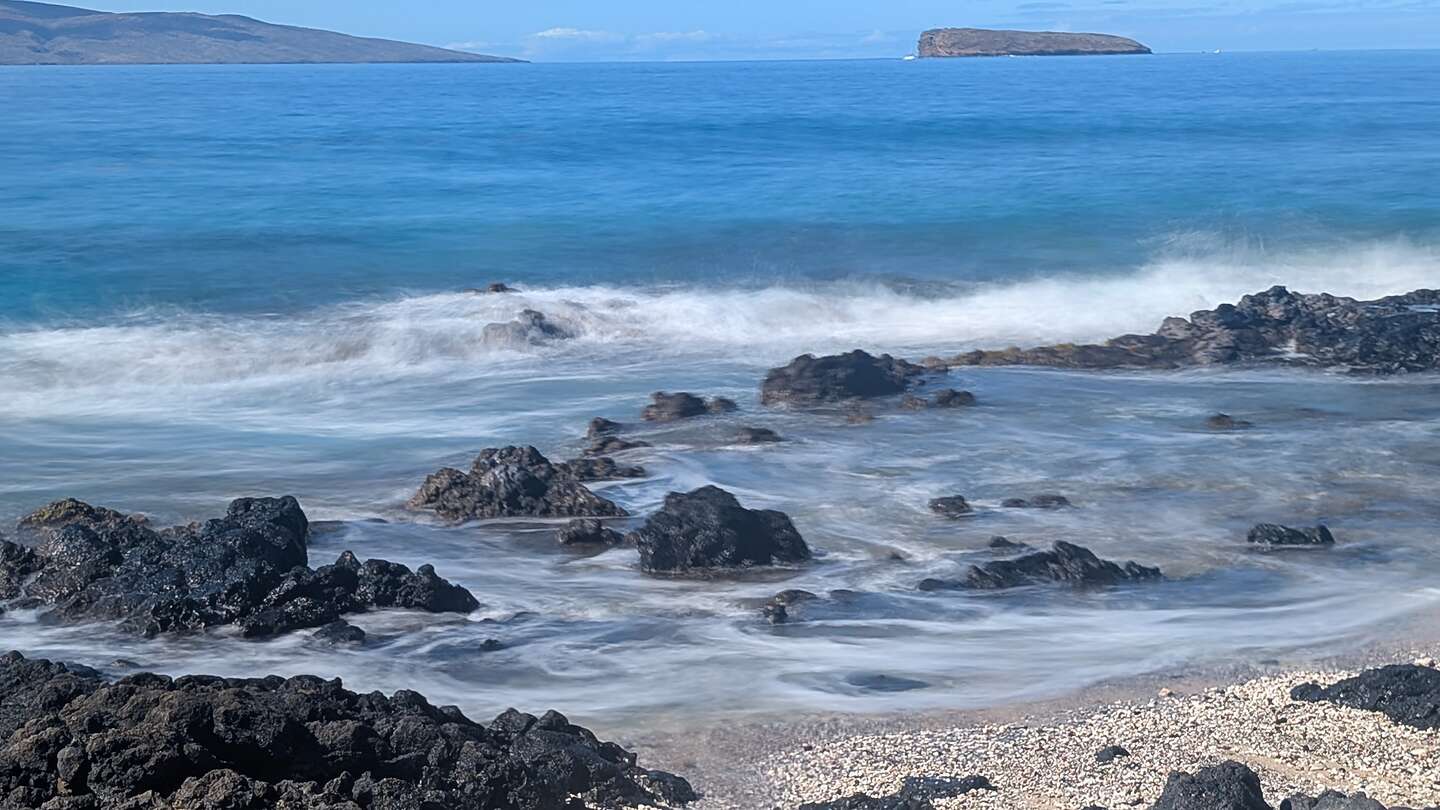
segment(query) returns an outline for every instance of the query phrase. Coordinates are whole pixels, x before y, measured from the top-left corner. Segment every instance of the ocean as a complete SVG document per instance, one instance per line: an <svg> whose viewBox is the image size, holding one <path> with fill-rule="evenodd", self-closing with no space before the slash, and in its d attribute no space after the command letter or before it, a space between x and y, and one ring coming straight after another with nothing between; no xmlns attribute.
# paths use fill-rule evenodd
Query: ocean
<svg viewBox="0 0 1440 810"><path fill-rule="evenodd" d="M1144 57L670 64L3 68L0 76L0 525L67 495L176 524L218 515L235 496L295 494L315 521L314 564L345 551L435 568L484 603L471 617L391 612L357 617L371 638L363 648L325 647L304 632L261 643L226 634L141 640L109 625L63 625L26 610L0 615L5 644L32 655L180 673L335 675L361 690L413 688L482 717L509 706L558 709L603 729L639 729L663 719L976 707L1058 695L1101 681L1198 665L1303 660L1381 640L1437 601L1440 381L1424 375L1388 380L1279 369L1088 373L970 368L951 375L980 402L963 411L882 412L870 425L759 405L759 379L796 355L863 348L917 358L977 348L1107 339L1281 283L1300 291L1376 297L1440 283L1440 51L1163 55ZM490 446L531 443L556 460L578 455L591 416L633 421L656 389L735 398L739 413L646 432L654 446L627 456L651 476L597 487L638 516L655 510L667 492L718 483L750 505L787 511L818 556L806 567L700 581L646 577L629 548L579 555L556 546L551 523L500 522L447 526L403 507L425 476ZM1002 594L925 593L915 584L987 559L992 535L1039 545L1062 539L1166 570L1166 583L1098 592L1037 588ZM1324 523L1341 539L1326 553L1258 554L1243 542L1254 522ZM815 620L773 627L758 604L783 588L842 593ZM485 326L537 309L572 336L529 346L486 340ZM926 511L928 498L959 493L982 507L976 519L949 523ZM1003 498L1063 492L1077 508L1042 512L995 509ZM789 441L757 449L731 445L738 424L774 428ZM1202 423L1218 411L1256 422L1251 431L1215 435ZM466 292L494 281L522 290L505 296Z"/></svg>

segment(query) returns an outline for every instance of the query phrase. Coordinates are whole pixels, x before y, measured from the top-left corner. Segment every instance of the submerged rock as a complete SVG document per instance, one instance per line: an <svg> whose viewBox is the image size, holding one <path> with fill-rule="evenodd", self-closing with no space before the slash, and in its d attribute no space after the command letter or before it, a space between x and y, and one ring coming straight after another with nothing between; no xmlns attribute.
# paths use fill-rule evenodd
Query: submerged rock
<svg viewBox="0 0 1440 810"><path fill-rule="evenodd" d="M1195 773L1171 772L1160 798L1152 805L1151 810L1272 810L1265 801L1258 776L1246 766L1234 761L1226 761L1214 766L1200 769Z"/></svg>
<svg viewBox="0 0 1440 810"><path fill-rule="evenodd" d="M783 442L783 438L773 430L765 428L741 427L737 433L736 444L749 445Z"/></svg>
<svg viewBox="0 0 1440 810"><path fill-rule="evenodd" d="M224 518L158 531L111 510L66 508L75 519L43 532L33 550L0 543L0 598L24 598L49 607L60 617L71 619L116 619L146 635L236 624L246 636L262 636L329 624L344 615L376 608L405 608L439 612L470 612L479 604L467 590L441 579L428 564L417 571L378 559L361 563L347 551L335 564L313 570L308 567L308 520L293 497L280 498L244 498L231 503Z"/></svg>
<svg viewBox="0 0 1440 810"><path fill-rule="evenodd" d="M706 486L687 493L672 492L667 495L662 509L649 517L643 526L626 537L639 548L641 570L653 573L681 574L716 569L739 568L801 562L811 558L810 550L788 517L782 511L745 509L732 494L714 486Z"/></svg>
<svg viewBox="0 0 1440 810"><path fill-rule="evenodd" d="M571 331L552 322L542 313L535 310L526 309L514 320L509 322L487 324L482 331L482 341L488 345L512 348L544 343L552 340L567 339L575 336Z"/></svg>
<svg viewBox="0 0 1440 810"><path fill-rule="evenodd" d="M340 681L307 676L255 679L137 674L108 684L93 671L10 654L0 657L0 685L7 697L0 715L0 801L5 807L108 808L291 808L301 810L419 810L423 808L549 810L687 803L697 798L685 779L637 767L634 755L551 712L539 718L509 710L485 726L468 719L455 707L434 707L417 692L357 694L344 689Z"/></svg>
<svg viewBox="0 0 1440 810"><path fill-rule="evenodd" d="M1335 539L1327 527L1322 525L1312 528L1298 529L1275 524L1257 524L1247 534L1247 543L1274 546L1328 546L1335 544Z"/></svg>
<svg viewBox="0 0 1440 810"><path fill-rule="evenodd" d="M557 531L556 538L559 544L567 546L585 545L606 546L620 545L624 540L624 536L614 530L607 527L599 519L575 519Z"/></svg>
<svg viewBox="0 0 1440 810"><path fill-rule="evenodd" d="M625 427L621 423L601 417L594 417L588 425L586 437L593 442L601 437L614 435Z"/></svg>
<svg viewBox="0 0 1440 810"><path fill-rule="evenodd" d="M731 412L739 408L734 401L723 397L717 397L707 401L687 392L669 393L661 391L651 394L652 402L642 410L642 420L653 422L670 422L710 414Z"/></svg>
<svg viewBox="0 0 1440 810"><path fill-rule="evenodd" d="M1324 294L1295 294L1280 286L1245 297L1236 305L1224 304L1215 309L1195 312L1188 318L1170 318L1152 335L1123 335L1098 346L1065 344L1038 348L972 352L950 359L950 365L1034 365L1070 368L1170 368L1245 363L1278 363L1340 368L1382 374L1440 369L1440 290L1421 290L1368 302Z"/></svg>
<svg viewBox="0 0 1440 810"><path fill-rule="evenodd" d="M1386 666L1365 671L1356 676L1339 681L1327 687L1314 683L1301 684L1292 690L1291 696L1294 700L1310 702L1322 701L1358 709L1382 713L1396 722L1421 729L1440 729L1440 670L1425 666L1404 664Z"/></svg>
<svg viewBox="0 0 1440 810"><path fill-rule="evenodd" d="M975 405L977 400L974 394L968 391L952 389L944 389L936 392L933 399L933 406L939 408L945 408L966 407Z"/></svg>
<svg viewBox="0 0 1440 810"><path fill-rule="evenodd" d="M1051 493L1032 496L1028 498L1012 498L1004 500L1001 505L1004 508L1027 509L1043 509L1050 510L1068 508L1074 505L1065 496Z"/></svg>
<svg viewBox="0 0 1440 810"><path fill-rule="evenodd" d="M512 447L483 449L468 474L448 467L430 475L408 504L412 509L430 509L443 517L454 521L514 517L619 517L627 514L620 506L595 494L574 478L568 470L553 464L533 447Z"/></svg>
<svg viewBox="0 0 1440 810"><path fill-rule="evenodd" d="M366 638L366 634L364 630L343 620L336 620L319 628L315 634L315 638L333 645L356 645L363 644Z"/></svg>
<svg viewBox="0 0 1440 810"><path fill-rule="evenodd" d="M962 495L939 497L931 500L928 504L930 511L948 518L955 519L973 515L975 510Z"/></svg>
<svg viewBox="0 0 1440 810"><path fill-rule="evenodd" d="M608 456L600 456L575 459L555 465L561 474L580 482L591 482L645 477L647 473L644 467L636 465L621 465Z"/></svg>
<svg viewBox="0 0 1440 810"><path fill-rule="evenodd" d="M1214 431L1228 431L1248 429L1254 426L1248 421L1236 419L1229 414L1221 413L1217 413L1207 418L1205 424L1208 429Z"/></svg>
<svg viewBox="0 0 1440 810"><path fill-rule="evenodd" d="M780 624L788 622L791 618L791 608L804 603L819 600L819 596L808 591L791 589L776 594L761 607L761 613L771 624Z"/></svg>
<svg viewBox="0 0 1440 810"><path fill-rule="evenodd" d="M584 451L585 455L590 457L603 456L620 453L635 449L652 446L648 442L636 440L628 440L614 436L600 436L592 440L591 446Z"/></svg>
<svg viewBox="0 0 1440 810"><path fill-rule="evenodd" d="M1053 582L1084 586L1102 586L1137 581L1157 580L1163 577L1159 569L1140 565L1132 561L1122 565L1099 558L1087 548L1060 541L1049 551L1030 553L1014 559L996 561L972 566L960 580L926 579L920 583L920 590L1001 589Z"/></svg>
<svg viewBox="0 0 1440 810"><path fill-rule="evenodd" d="M766 405L812 405L903 394L916 379L928 373L924 367L894 358L887 354L875 357L859 349L846 354L817 357L808 354L797 357L787 365L769 371L761 386L761 402Z"/></svg>

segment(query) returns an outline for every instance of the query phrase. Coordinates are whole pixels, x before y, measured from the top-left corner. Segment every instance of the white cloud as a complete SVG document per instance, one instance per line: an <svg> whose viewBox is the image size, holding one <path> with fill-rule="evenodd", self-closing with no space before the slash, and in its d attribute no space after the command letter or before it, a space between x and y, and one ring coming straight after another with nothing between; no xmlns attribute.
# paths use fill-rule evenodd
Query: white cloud
<svg viewBox="0 0 1440 810"><path fill-rule="evenodd" d="M657 32L639 35L634 38L642 42L708 42L716 37L703 29L686 32Z"/></svg>
<svg viewBox="0 0 1440 810"><path fill-rule="evenodd" d="M606 31L578 29L571 27L555 27L531 35L532 38L547 40L555 40L589 42L610 42L624 40L624 35Z"/></svg>

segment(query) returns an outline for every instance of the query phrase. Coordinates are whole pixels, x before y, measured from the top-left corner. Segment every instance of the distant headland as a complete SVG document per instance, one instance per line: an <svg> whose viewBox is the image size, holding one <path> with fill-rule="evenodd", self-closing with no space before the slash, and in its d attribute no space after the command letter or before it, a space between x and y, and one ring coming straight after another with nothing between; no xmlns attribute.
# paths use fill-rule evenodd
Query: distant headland
<svg viewBox="0 0 1440 810"><path fill-rule="evenodd" d="M927 30L921 36L918 49L919 57L1039 56L1044 55L1092 55L1151 54L1151 49L1134 40L1119 36L1093 33L1037 32L967 28L944 28Z"/></svg>
<svg viewBox="0 0 1440 810"><path fill-rule="evenodd" d="M322 30L272 24L237 15L214 16L195 13L114 13L22 0L0 0L0 65L241 64L294 63L372 63L511 62L523 61L388 40L358 37Z"/></svg>

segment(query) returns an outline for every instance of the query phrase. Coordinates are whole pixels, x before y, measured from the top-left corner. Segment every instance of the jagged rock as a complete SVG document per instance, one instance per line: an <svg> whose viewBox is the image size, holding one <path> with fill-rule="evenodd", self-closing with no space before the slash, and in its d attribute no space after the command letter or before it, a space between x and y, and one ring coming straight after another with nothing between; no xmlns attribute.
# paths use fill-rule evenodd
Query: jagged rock
<svg viewBox="0 0 1440 810"><path fill-rule="evenodd" d="M1205 425L1208 429L1214 431L1230 431L1248 429L1254 426L1251 422L1237 419L1228 414L1218 413L1206 418Z"/></svg>
<svg viewBox="0 0 1440 810"><path fill-rule="evenodd" d="M539 718L509 710L486 726L469 720L455 707L434 707L416 692L358 694L344 689L340 681L312 677L239 679L192 675L176 679L140 673L109 684L91 671L10 654L0 657L0 681L6 696L0 708L0 806L11 808L65 807L92 810L151 808L291 808L295 810L492 810L549 810L687 803L697 797L682 778L637 767L634 755L551 712Z"/></svg>
<svg viewBox="0 0 1440 810"><path fill-rule="evenodd" d="M1384 805L1360 792L1348 796L1330 789L1313 798L1300 793L1281 802L1279 810L1387 810Z"/></svg>
<svg viewBox="0 0 1440 810"><path fill-rule="evenodd" d="M1160 569L1140 565L1132 561L1122 565L1098 558L1092 551L1060 540L1050 551L1034 552L1014 559L994 561L970 567L965 576L958 580L926 579L920 583L920 590L1001 589L1051 582L1085 586L1102 586L1129 582L1161 579Z"/></svg>
<svg viewBox="0 0 1440 810"><path fill-rule="evenodd" d="M571 521L565 526L558 530L556 536L558 544L569 546L578 545L602 545L609 546L618 545L624 542L624 536L603 524L599 519L577 519Z"/></svg>
<svg viewBox="0 0 1440 810"><path fill-rule="evenodd" d="M1004 508L1031 509L1045 509L1050 510L1068 508L1072 506L1071 502L1063 495L1050 493L1037 495L1027 498L1012 498L1004 500L1001 505Z"/></svg>
<svg viewBox="0 0 1440 810"><path fill-rule="evenodd" d="M91 505L73 498L66 498L47 505L20 519L17 525L21 531L37 531L57 529L76 524L94 528L111 523L133 522L138 525L143 525L148 521L141 515L126 515L111 509Z"/></svg>
<svg viewBox="0 0 1440 810"><path fill-rule="evenodd" d="M1272 810L1265 801L1258 776L1245 765L1232 761L1226 761L1216 766L1199 769L1195 774L1172 772L1159 799L1152 805L1151 810Z"/></svg>
<svg viewBox="0 0 1440 810"><path fill-rule="evenodd" d="M1274 546L1303 546L1332 545L1336 542L1328 528L1322 524L1313 528L1297 529L1275 524L1258 524L1247 533L1247 543Z"/></svg>
<svg viewBox="0 0 1440 810"><path fill-rule="evenodd" d="M639 548L641 569L651 573L681 574L712 569L736 568L801 562L810 559L810 550L787 516L776 510L752 510L742 507L732 494L714 486L706 486L688 493L671 492L666 497L662 509L649 517L641 528L626 537Z"/></svg>
<svg viewBox="0 0 1440 810"><path fill-rule="evenodd" d="M343 620L336 620L319 628L315 634L315 638L333 645L352 644L356 645L363 644L366 638L366 634L364 630Z"/></svg>
<svg viewBox="0 0 1440 810"><path fill-rule="evenodd" d="M412 509L431 509L444 518L459 521L477 519L516 517L619 517L627 514L621 507L593 493L565 470L551 463L533 447L512 447L483 449L468 474L448 467L430 475L408 504Z"/></svg>
<svg viewBox="0 0 1440 810"><path fill-rule="evenodd" d="M1293 700L1312 702L1323 701L1358 709L1382 713L1396 722L1421 729L1440 729L1440 670L1412 664L1400 664L1371 669L1326 687L1313 683L1300 684L1291 691Z"/></svg>
<svg viewBox="0 0 1440 810"><path fill-rule="evenodd" d="M987 545L988 548L999 551L1009 551L1029 548L1028 544L1012 541L1005 537L1001 536L995 536L990 539Z"/></svg>
<svg viewBox="0 0 1440 810"><path fill-rule="evenodd" d="M1189 319L1169 317L1153 335L1123 335L1100 345L1061 345L1028 349L1013 348L997 351L975 351L950 359L950 365L1035 365L1074 368L1171 368L1240 363L1278 363L1340 368L1382 374L1440 369L1440 290L1421 290L1368 302L1324 294L1300 295L1279 286L1244 298L1236 305L1224 304L1215 309L1192 313Z"/></svg>
<svg viewBox="0 0 1440 810"><path fill-rule="evenodd" d="M645 421L656 422L668 422L710 414L730 412L739 408L734 401L721 397L714 398L707 402L701 398L687 392L669 393L661 391L652 394L652 403L642 410L642 417Z"/></svg>
<svg viewBox="0 0 1440 810"><path fill-rule="evenodd" d="M940 497L931 500L928 505L929 509L933 512L948 518L955 519L973 515L975 510L971 507L963 496L956 495Z"/></svg>
<svg viewBox="0 0 1440 810"><path fill-rule="evenodd" d="M574 337L572 332L552 322L542 313L534 310L526 309L514 320L509 322L487 324L482 331L481 340L487 345L515 348L544 343L549 341Z"/></svg>
<svg viewBox="0 0 1440 810"><path fill-rule="evenodd" d="M115 619L146 635L236 624L246 636L261 636L328 624L345 614L390 607L442 612L470 612L479 604L467 590L441 579L428 564L413 573L407 567L380 560L359 561L347 551L336 564L313 570L308 567L308 522L295 498L243 498L231 503L225 517L183 527L157 530L112 510L71 510L73 514L101 515L100 520L59 521L59 528L44 530L33 550L0 542L0 599L24 598L66 619Z"/></svg>
<svg viewBox="0 0 1440 810"><path fill-rule="evenodd" d="M647 473L644 467L636 465L621 465L616 463L614 459L606 456L575 459L555 465L562 474L580 482L588 482L645 477Z"/></svg>
<svg viewBox="0 0 1440 810"><path fill-rule="evenodd" d="M812 405L903 394L916 379L927 373L926 368L886 355L875 357L859 349L846 354L818 357L806 354L795 358L788 365L770 370L761 385L761 402L766 405Z"/></svg>
<svg viewBox="0 0 1440 810"><path fill-rule="evenodd" d="M790 618L790 608L796 605L819 599L816 594L804 590L792 589L778 593L765 603L761 609L762 614L771 624L779 624L786 623Z"/></svg>
<svg viewBox="0 0 1440 810"><path fill-rule="evenodd" d="M591 420L587 428L587 439L594 441L605 436L611 436L624 428L621 423L600 417L596 417Z"/></svg>
<svg viewBox="0 0 1440 810"><path fill-rule="evenodd" d="M976 775L962 778L925 778L907 777L901 789L894 794L878 798L862 793L827 802L803 804L798 810L933 810L932 800L954 798L976 790L995 791L994 785L984 776Z"/></svg>
<svg viewBox="0 0 1440 810"><path fill-rule="evenodd" d="M748 445L783 442L783 438L773 430L765 428L743 427L737 432L736 444Z"/></svg>
<svg viewBox="0 0 1440 810"><path fill-rule="evenodd" d="M1122 746L1116 745L1111 745L1100 750L1096 753L1095 758L1098 763L1104 764L1112 762L1116 759L1129 756L1130 752Z"/></svg>
<svg viewBox="0 0 1440 810"><path fill-rule="evenodd" d="M952 389L943 389L936 392L933 401L934 407L941 408L967 407L975 405L977 400L974 394L968 391Z"/></svg>

